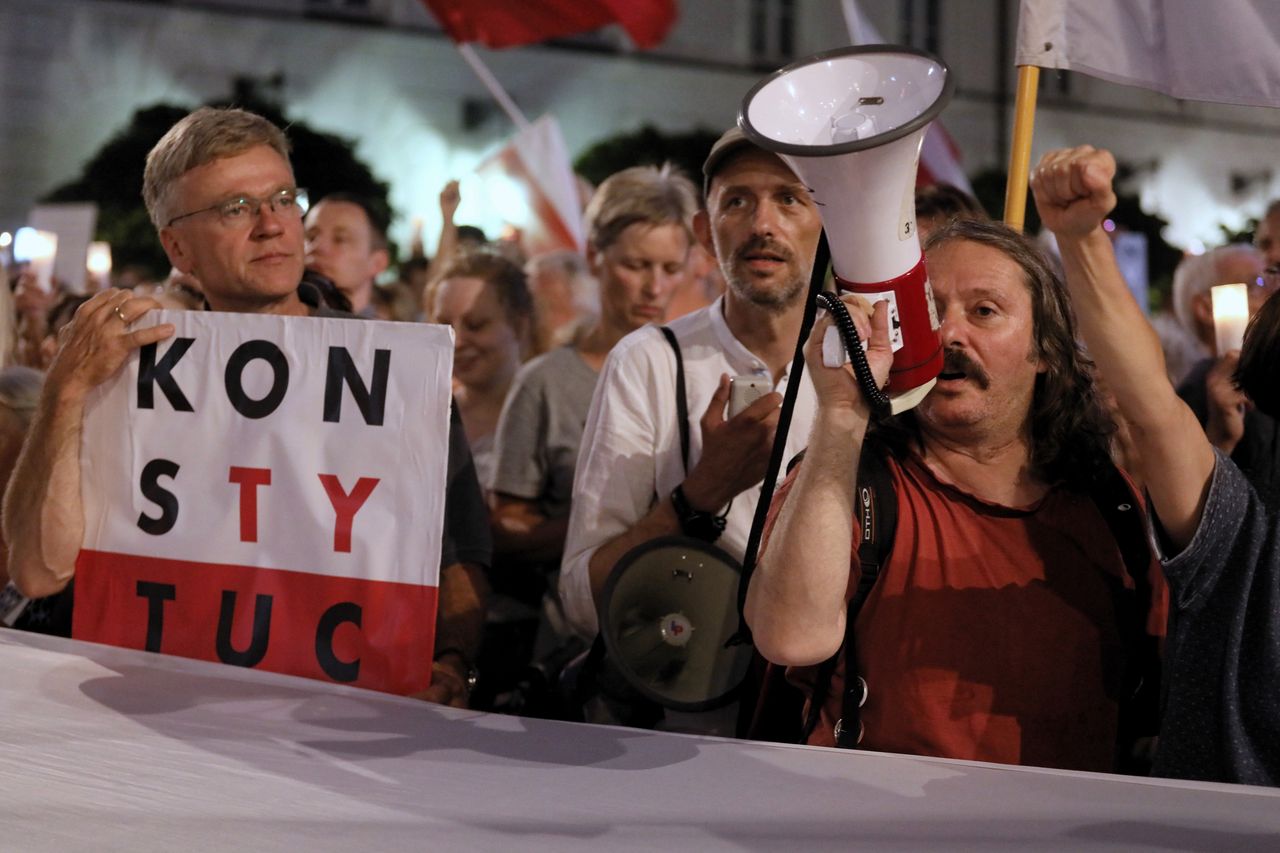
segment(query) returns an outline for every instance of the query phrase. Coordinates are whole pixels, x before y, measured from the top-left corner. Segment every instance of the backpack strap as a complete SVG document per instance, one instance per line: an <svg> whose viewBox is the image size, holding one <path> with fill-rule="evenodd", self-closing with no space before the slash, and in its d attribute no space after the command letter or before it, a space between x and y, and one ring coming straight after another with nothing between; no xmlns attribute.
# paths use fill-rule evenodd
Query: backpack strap
<svg viewBox="0 0 1280 853"><path fill-rule="evenodd" d="M685 378L681 348L673 331L665 325L659 327L674 353L676 370L676 401L679 432L684 469L687 475L689 468L690 442Z"/></svg>
<svg viewBox="0 0 1280 853"><path fill-rule="evenodd" d="M840 719L835 728L836 746L854 749L861 738L860 708L866 698L866 684L856 669L855 625L860 611L878 579L881 568L892 548L897 522L896 492L888 466L885 448L873 439L864 442L859 465L856 493L860 511L859 582L847 606L844 644L838 651L819 666L801 737L801 743L807 742L818 721L831 687L832 677L841 654L845 660L845 686Z"/></svg>

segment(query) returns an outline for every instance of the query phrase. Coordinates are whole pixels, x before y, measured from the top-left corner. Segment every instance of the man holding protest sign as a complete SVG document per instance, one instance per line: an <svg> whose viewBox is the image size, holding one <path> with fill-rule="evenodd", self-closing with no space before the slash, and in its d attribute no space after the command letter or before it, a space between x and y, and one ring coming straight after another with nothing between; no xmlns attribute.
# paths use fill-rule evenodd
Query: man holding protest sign
<svg viewBox="0 0 1280 853"><path fill-rule="evenodd" d="M255 451L274 466L281 455L286 476L304 464L323 464L322 472L365 461L349 459L352 443L336 444L330 422L351 421L353 408L342 418L344 392L356 402L356 426L382 426L384 415L420 429L423 414L444 430L445 407L383 411L388 389L413 391L390 364L391 350L367 347L375 367L356 365L361 349L379 331L374 324L286 325L268 317L336 317L302 281L304 192L296 187L283 132L263 118L241 110L203 108L176 124L148 155L143 197L173 266L200 278L211 311L258 315L231 322L214 314L141 328L133 325L159 303L115 289L96 294L65 328L31 432L6 495L3 529L10 544L10 575L28 596L46 596L62 591L94 558L83 546L142 507L135 527L160 537L179 524L177 469L172 461L155 457L139 473L129 466L143 447L126 444L119 454L132 480L124 500L135 503L105 511L93 476L120 460L90 455L82 471L81 443L99 439L84 423L114 392L122 368L137 375L137 410L127 407L127 387L118 395L128 420L105 425L109 429L130 429L164 397L171 412L194 412L182 389L186 385L200 409L203 436L218 435L225 446L202 447L204 456ZM319 473L320 504L282 503L280 497L302 492L279 480L272 489L270 468L231 465L229 479L240 510L203 518L210 553L247 555L220 565L190 561L200 550L164 565L185 583L217 575L268 578L240 589L243 611L252 603L252 641L232 643L237 590L224 588L218 622L218 658L251 666L279 647L268 643L273 596L261 593L262 585L277 592L302 577L308 583L355 590L359 571L330 566L351 559L353 518L362 547L391 563L390 581L413 560L393 549L426 529L426 554L441 551L438 590L431 587L431 570L415 583L385 583L368 597L333 601L319 618L314 641L315 675L404 693L423 689L429 677L425 662L386 662L386 649L361 644L378 629L371 619L406 598L425 603L423 613L438 612L429 687L422 698L465 707L484 613L484 570L489 551L483 502L459 422L451 418L448 469L437 459L443 500L426 498L428 517L413 517L399 504L413 485L370 478ZM242 543L256 543L258 515L276 518L286 537L301 541L310 527L332 528L333 553L321 561L267 567ZM187 624L162 636L166 606L182 621L187 601L174 601L177 586L137 580L136 596L144 602L146 648L169 650L169 636L180 650ZM292 366L295 389L315 374L324 390L322 437L311 441L312 422L299 432L286 417L295 400L308 401L304 391L285 396ZM206 358L241 326L254 338L238 345L225 366L226 400L215 382L191 388ZM259 447L241 446L241 427L261 419L260 434L271 429ZM128 603L138 612L133 588L115 591L108 617L123 621L114 605ZM401 615L395 631L426 637L422 648L431 648L430 632ZM399 674L379 683L354 676L362 660L366 671L389 668ZM300 460L290 455L296 443L328 450ZM141 557L97 574L109 578L146 561ZM402 397L415 402L448 398L446 376L443 393ZM291 599L276 607L278 623L289 624ZM139 626L131 625L123 644L142 645ZM224 547L215 535L228 526L235 542ZM214 417L225 417L229 426L217 432L207 426ZM75 616L77 637L88 602L82 600ZM182 518L189 541L199 541L188 516ZM370 527L382 534L379 542L366 543ZM263 668L313 673L267 662ZM203 460L186 458L183 463L197 471ZM267 510L278 505L281 513L258 512L260 498ZM315 473L305 480L316 491ZM336 345L325 347L330 330ZM217 484L195 480L209 490ZM141 359L129 361L140 347Z"/></svg>

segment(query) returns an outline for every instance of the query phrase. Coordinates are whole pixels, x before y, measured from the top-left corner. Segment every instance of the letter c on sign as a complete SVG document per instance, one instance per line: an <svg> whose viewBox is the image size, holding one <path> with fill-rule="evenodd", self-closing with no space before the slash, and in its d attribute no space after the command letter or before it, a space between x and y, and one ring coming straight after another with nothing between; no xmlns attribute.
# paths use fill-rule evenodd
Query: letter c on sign
<svg viewBox="0 0 1280 853"><path fill-rule="evenodd" d="M315 645L316 660L327 675L338 682L353 682L359 677L360 658L349 662L338 659L333 648L333 637L339 625L344 622L353 623L358 629L362 623L362 608L353 602L341 602L332 606L322 614L317 626Z"/></svg>

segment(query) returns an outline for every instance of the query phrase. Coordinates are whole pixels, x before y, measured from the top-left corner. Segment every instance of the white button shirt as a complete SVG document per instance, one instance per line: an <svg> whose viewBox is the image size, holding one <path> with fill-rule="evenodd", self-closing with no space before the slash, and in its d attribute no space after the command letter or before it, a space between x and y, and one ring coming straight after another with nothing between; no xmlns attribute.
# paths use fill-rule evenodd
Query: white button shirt
<svg viewBox="0 0 1280 853"><path fill-rule="evenodd" d="M595 550L628 530L685 479L677 421L675 358L670 346L657 326L646 326L624 337L609 354L596 387L581 443L574 481L572 508L559 581L560 596L572 626L590 639L599 631L587 565ZM700 421L723 374L770 377L768 367L732 335L724 319L723 296L712 305L668 323L680 343L685 373L690 443L690 470L703 452ZM724 531L715 544L740 561L743 556L761 490L758 484L733 499ZM784 464L807 445L816 403L813 387L806 373L797 398L787 442ZM784 394L787 381L785 373L774 389Z"/></svg>

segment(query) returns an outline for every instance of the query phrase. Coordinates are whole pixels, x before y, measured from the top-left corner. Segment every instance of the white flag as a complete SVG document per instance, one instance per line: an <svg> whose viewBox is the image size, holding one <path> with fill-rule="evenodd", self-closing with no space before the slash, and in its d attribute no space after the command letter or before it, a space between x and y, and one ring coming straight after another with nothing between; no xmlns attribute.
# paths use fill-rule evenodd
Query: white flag
<svg viewBox="0 0 1280 853"><path fill-rule="evenodd" d="M1021 0L1016 63L1051 69L1067 69L1119 83L1153 89L1177 98L1280 108L1280 3L1275 0L1040 0Z"/></svg>

